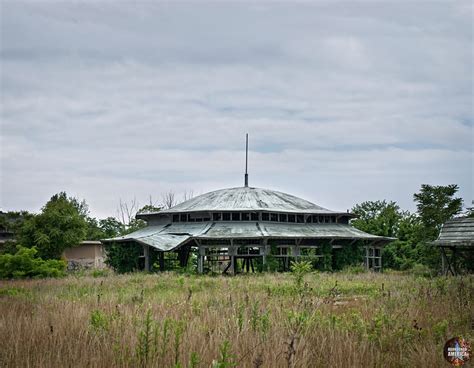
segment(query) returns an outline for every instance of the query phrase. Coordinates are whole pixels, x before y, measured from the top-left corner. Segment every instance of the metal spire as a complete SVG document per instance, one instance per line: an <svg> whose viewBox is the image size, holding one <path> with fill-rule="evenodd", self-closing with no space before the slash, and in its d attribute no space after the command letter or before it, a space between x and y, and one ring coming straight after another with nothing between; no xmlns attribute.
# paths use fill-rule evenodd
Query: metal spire
<svg viewBox="0 0 474 368"><path fill-rule="evenodd" d="M248 132L246 135L246 156L245 173L245 183L244 181L245 187L248 187Z"/></svg>

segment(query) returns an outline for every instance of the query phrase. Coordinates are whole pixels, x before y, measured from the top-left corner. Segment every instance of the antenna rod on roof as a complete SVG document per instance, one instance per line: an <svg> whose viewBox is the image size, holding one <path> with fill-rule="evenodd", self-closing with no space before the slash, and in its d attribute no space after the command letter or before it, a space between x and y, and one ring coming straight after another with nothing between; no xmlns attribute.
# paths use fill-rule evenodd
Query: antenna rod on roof
<svg viewBox="0 0 474 368"><path fill-rule="evenodd" d="M248 187L248 132L246 135L246 158L245 175L245 187Z"/></svg>

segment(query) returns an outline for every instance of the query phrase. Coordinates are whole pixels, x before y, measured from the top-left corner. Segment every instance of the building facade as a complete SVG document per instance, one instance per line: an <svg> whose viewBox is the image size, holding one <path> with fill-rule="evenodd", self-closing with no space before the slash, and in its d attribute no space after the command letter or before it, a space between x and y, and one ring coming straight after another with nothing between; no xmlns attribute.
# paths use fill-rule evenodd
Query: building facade
<svg viewBox="0 0 474 368"><path fill-rule="evenodd" d="M324 258L328 249L332 252L360 243L365 249L365 268L381 271L383 246L394 239L369 234L359 230L350 225L350 220L356 216L347 212L332 211L300 198L276 191L245 186L214 191L195 197L169 209L151 213L140 213L136 217L146 221L148 226L136 232L120 237L102 240L105 244L120 243L126 246L131 243L143 245L146 271L150 269L150 251L159 251L160 268L164 269L164 252L177 252L180 265L186 266L191 252L196 252L198 273L210 270L234 273L244 270L249 271L257 264L265 266L269 257L280 262L283 269L288 269L291 260Z"/></svg>

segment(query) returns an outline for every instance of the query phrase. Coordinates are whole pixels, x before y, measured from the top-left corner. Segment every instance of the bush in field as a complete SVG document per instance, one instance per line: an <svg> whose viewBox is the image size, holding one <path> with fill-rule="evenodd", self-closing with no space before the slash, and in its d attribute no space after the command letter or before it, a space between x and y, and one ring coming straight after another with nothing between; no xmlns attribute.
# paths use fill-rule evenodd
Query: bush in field
<svg viewBox="0 0 474 368"><path fill-rule="evenodd" d="M19 246L17 252L14 254L8 254L0 255L0 278L29 278L52 277L59 277L65 275L66 266L66 262L61 260L44 260L38 257L36 247L31 248L27 248Z"/></svg>
<svg viewBox="0 0 474 368"><path fill-rule="evenodd" d="M434 276L432 269L424 264L417 263L413 265L413 266L410 270L410 272L414 275L418 277L430 277Z"/></svg>
<svg viewBox="0 0 474 368"><path fill-rule="evenodd" d="M311 272L312 268L312 263L309 261L300 261L298 262L292 262L291 267L290 267L295 279L295 285L298 290L302 289L302 285L304 277L307 273Z"/></svg>

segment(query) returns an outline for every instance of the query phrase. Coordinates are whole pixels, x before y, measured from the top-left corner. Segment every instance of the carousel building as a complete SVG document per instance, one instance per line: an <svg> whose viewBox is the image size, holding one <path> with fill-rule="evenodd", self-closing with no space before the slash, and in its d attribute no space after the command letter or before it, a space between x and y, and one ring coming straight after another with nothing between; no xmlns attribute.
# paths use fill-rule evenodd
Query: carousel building
<svg viewBox="0 0 474 368"><path fill-rule="evenodd" d="M252 187L248 186L247 162L248 152L248 137L247 137L245 178L243 187L230 188L214 191L192 198L169 209L151 213L140 213L135 217L145 220L147 224L145 228L121 237L102 240L104 244L121 243L125 246L135 243L143 246L144 269L150 271L150 252L158 252L158 263L161 270L165 269L165 253L175 252L180 266L186 267L191 252L196 252L198 273L202 273L208 270L235 273L242 271L254 271L256 264L265 270L268 259L277 260L281 269L288 269L291 260L310 259L329 258L340 250L355 244L364 248L364 264L367 269L382 270L382 246L395 239L368 234L350 225L350 220L356 216L348 212L332 211L300 198L277 191Z"/></svg>
<svg viewBox="0 0 474 368"><path fill-rule="evenodd" d="M325 247L333 251L352 245L356 242L362 243L365 249L365 267L369 269L380 270L382 266L381 255L383 246L394 239L369 234L359 230L350 225L350 219L355 217L352 213L331 211L298 197L272 190L244 186L235 188L217 190L193 198L166 210L152 213L138 213L137 218L147 221L147 227L122 237L103 240L104 243L118 242L142 244L144 251L144 265L146 270L150 270L150 251L158 251L160 269L164 269L164 252L176 252L181 266L186 266L191 251L197 251L198 259L198 272L202 273L208 269L234 273L244 270L254 270L254 262L265 265L269 256L279 260L283 268L288 268L291 259L317 258L322 257L321 249Z"/></svg>

